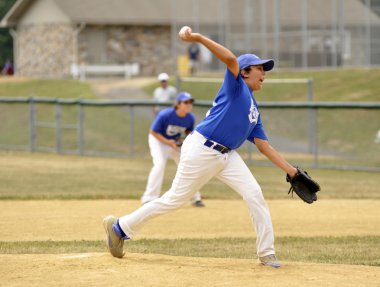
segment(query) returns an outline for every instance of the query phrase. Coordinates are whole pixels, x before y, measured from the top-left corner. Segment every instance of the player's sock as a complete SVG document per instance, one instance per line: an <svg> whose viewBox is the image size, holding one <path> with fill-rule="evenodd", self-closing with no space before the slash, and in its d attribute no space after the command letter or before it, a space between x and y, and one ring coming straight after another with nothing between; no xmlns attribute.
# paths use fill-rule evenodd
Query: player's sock
<svg viewBox="0 0 380 287"><path fill-rule="evenodd" d="M125 233L122 229L120 225L119 224L119 218L112 226L113 231L118 235L121 239L126 240L130 239Z"/></svg>

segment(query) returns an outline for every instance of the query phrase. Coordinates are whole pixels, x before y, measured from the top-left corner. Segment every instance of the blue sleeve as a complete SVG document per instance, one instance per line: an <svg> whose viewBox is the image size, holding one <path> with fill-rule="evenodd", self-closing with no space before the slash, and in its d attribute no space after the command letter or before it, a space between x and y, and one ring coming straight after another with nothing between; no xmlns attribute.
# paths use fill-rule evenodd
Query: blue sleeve
<svg viewBox="0 0 380 287"><path fill-rule="evenodd" d="M232 96L231 97L237 94L238 94L237 91L243 85L241 85L243 80L242 79L240 73L236 79L234 76L228 68L227 68L225 73L223 85L226 92L228 96Z"/></svg>
<svg viewBox="0 0 380 287"><path fill-rule="evenodd" d="M268 140L267 136L264 129L261 119L261 115L260 115L257 123L254 128L250 134L247 139L251 142L255 141L254 140L254 138L258 138L264 140Z"/></svg>
<svg viewBox="0 0 380 287"><path fill-rule="evenodd" d="M152 122L151 130L153 130L155 132L159 133L163 135L166 128L165 125L165 114L161 110L157 115L153 123Z"/></svg>

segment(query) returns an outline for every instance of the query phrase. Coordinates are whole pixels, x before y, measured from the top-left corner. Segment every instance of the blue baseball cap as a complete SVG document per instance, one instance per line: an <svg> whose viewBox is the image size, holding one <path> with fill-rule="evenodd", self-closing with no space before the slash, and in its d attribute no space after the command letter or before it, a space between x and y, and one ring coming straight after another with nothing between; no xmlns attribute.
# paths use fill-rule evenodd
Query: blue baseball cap
<svg viewBox="0 0 380 287"><path fill-rule="evenodd" d="M194 100L190 94L186 92L179 92L181 93L177 94L176 98L176 102L184 102L190 100L192 100L194 103Z"/></svg>
<svg viewBox="0 0 380 287"><path fill-rule="evenodd" d="M239 64L239 69L241 70L253 65L263 65L264 71L269 71L273 69L274 65L274 60L272 59L261 59L257 56L253 54L242 54L244 55L240 55L237 59Z"/></svg>

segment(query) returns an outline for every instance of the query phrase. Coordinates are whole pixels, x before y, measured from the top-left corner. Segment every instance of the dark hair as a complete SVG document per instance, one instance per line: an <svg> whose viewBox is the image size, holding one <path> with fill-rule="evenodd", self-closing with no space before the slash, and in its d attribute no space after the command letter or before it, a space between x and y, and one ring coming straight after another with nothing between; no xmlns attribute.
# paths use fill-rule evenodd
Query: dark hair
<svg viewBox="0 0 380 287"><path fill-rule="evenodd" d="M243 71L247 72L248 74L250 72L252 68L251 67L253 66L249 66L245 68L240 71L240 72ZM246 77L242 75L244 74L241 74L244 79Z"/></svg>
<svg viewBox="0 0 380 287"><path fill-rule="evenodd" d="M253 66L249 66L243 69L243 70L249 73L251 71L252 67Z"/></svg>

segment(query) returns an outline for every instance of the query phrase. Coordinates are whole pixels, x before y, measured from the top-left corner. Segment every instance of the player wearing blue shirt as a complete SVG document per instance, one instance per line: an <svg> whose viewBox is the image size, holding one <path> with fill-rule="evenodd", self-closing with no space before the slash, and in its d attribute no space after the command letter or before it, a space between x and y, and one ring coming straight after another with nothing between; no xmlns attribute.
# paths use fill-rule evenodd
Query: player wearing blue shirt
<svg viewBox="0 0 380 287"><path fill-rule="evenodd" d="M153 123L150 130L160 134L164 137L169 140L173 140L177 141L182 136L186 135L186 131L193 131L195 122L195 117L193 113L185 111L183 112L184 116L177 115L183 110L179 110L175 107L170 107L159 112ZM179 102L179 104L182 103L191 107L191 100L187 100L183 102Z"/></svg>
<svg viewBox="0 0 380 287"><path fill-rule="evenodd" d="M193 98L189 93L181 92L176 96L176 106L162 110L158 113L151 127L148 140L149 142L150 151L153 161L153 165L148 178L146 189L141 199L142 204L146 204L146 203L156 199L160 196L166 165L168 158L172 159L178 164L180 156L180 147L184 138L194 129L195 117L191 111L192 109ZM192 204L197 207L203 207L204 205L201 199L200 192L197 192L192 199Z"/></svg>
<svg viewBox="0 0 380 287"><path fill-rule="evenodd" d="M236 57L231 51L199 33L192 33L192 29L186 26L181 29L179 34L182 41L197 42L205 46L221 61L226 64L227 68L222 86L215 98L213 107L209 111L206 117L185 140L181 152L181 156L176 175L170 189L161 197L143 206L130 214L117 218L113 216L106 217L103 222L107 235L108 248L111 254L116 257L123 257L123 241L135 236L138 231L150 218L179 208L213 177L217 178L239 193L247 204L249 212L257 237L256 242L259 261L262 265L277 268L281 266L275 255L273 228L269 210L263 196L262 191L255 178L236 150L246 140L253 142L261 153L292 177L296 175L297 170L284 159L269 143L262 124L259 109L252 93L261 90L267 72L274 67L274 61L270 59L263 60L252 54L247 54Z"/></svg>
<svg viewBox="0 0 380 287"><path fill-rule="evenodd" d="M259 138L263 140L267 139L261 120L256 102L252 94L252 90L245 84L241 75L236 79L228 68L225 75L223 84L214 101L214 105L209 111L206 118L197 126L196 130L208 139L210 139L230 149L236 149L242 145L245 140L253 141L254 138Z"/></svg>

